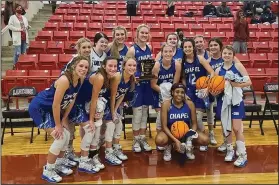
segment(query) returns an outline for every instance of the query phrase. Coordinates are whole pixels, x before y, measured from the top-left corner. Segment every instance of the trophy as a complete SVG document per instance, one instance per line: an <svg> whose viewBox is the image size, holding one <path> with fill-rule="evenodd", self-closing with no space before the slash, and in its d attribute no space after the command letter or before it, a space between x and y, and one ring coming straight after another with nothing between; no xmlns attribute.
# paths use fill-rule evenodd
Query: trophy
<svg viewBox="0 0 279 185"><path fill-rule="evenodd" d="M152 70L155 64L155 61L152 59L145 59L147 60L142 60L138 61L138 66L139 76L139 80L150 80L154 78L156 78L156 76L152 74Z"/></svg>

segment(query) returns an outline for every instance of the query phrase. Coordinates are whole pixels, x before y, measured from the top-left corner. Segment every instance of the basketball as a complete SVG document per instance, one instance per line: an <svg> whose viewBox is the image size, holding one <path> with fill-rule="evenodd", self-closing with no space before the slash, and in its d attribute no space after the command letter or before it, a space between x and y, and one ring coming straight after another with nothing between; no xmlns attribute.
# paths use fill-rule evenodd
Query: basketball
<svg viewBox="0 0 279 185"><path fill-rule="evenodd" d="M205 76L200 77L198 80L197 78L196 85L196 89L203 89L208 87L209 79L209 77Z"/></svg>
<svg viewBox="0 0 279 185"><path fill-rule="evenodd" d="M178 139L181 139L189 130L189 128L187 124L183 121L177 121L173 123L171 127L171 132L174 137Z"/></svg>
<svg viewBox="0 0 279 185"><path fill-rule="evenodd" d="M209 92L213 92L220 91L220 92L224 90L225 84L225 80L223 76L214 76L210 81L208 86Z"/></svg>

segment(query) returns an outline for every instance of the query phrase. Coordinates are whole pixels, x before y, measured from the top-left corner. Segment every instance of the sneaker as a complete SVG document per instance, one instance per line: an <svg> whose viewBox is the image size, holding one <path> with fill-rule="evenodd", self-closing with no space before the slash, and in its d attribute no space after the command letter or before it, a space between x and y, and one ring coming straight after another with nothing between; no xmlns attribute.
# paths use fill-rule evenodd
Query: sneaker
<svg viewBox="0 0 279 185"><path fill-rule="evenodd" d="M89 173L92 174L96 173L100 171L100 168L97 167L91 164L93 163L89 162L91 161L89 158L88 160L80 161L78 168L78 171L83 172Z"/></svg>
<svg viewBox="0 0 279 185"><path fill-rule="evenodd" d="M169 161L173 158L171 158L171 153L172 145L167 145L167 146L163 148L165 148L164 151L164 156L163 157L164 161Z"/></svg>
<svg viewBox="0 0 279 185"><path fill-rule="evenodd" d="M113 165L118 165L122 164L122 161L115 156L113 152L110 152L106 151L105 154L106 152L105 157L105 161L110 164Z"/></svg>
<svg viewBox="0 0 279 185"><path fill-rule="evenodd" d="M96 154L94 157L93 155L92 162L94 165L95 166L99 168L100 169L104 169L105 168L104 164L102 164L99 158L99 154Z"/></svg>
<svg viewBox="0 0 279 185"><path fill-rule="evenodd" d="M204 152L208 150L208 146L200 146L199 149L201 152Z"/></svg>
<svg viewBox="0 0 279 185"><path fill-rule="evenodd" d="M64 160L63 166L64 165L70 168L77 166L78 163L67 158L63 158Z"/></svg>
<svg viewBox="0 0 279 185"><path fill-rule="evenodd" d="M127 155L124 154L121 148L122 147L118 148L114 148L113 154L118 158L123 161L128 159Z"/></svg>
<svg viewBox="0 0 279 185"><path fill-rule="evenodd" d="M209 138L210 140L209 141L211 145L217 145L217 142L215 138L214 133L215 132L211 131L209 133Z"/></svg>
<svg viewBox="0 0 279 185"><path fill-rule="evenodd" d="M156 150L160 151L164 151L165 149L165 147L156 146Z"/></svg>
<svg viewBox="0 0 279 185"><path fill-rule="evenodd" d="M230 144L228 145L227 146L227 152L225 157L225 161L228 162L230 162L234 160L234 154L235 152L232 145Z"/></svg>
<svg viewBox="0 0 279 185"><path fill-rule="evenodd" d="M141 150L140 141L136 139L134 139L133 146L132 145L132 150L137 153L140 152L141 152Z"/></svg>
<svg viewBox="0 0 279 185"><path fill-rule="evenodd" d="M65 158L66 158L77 163L79 163L79 157L75 154L73 150L66 150L65 154Z"/></svg>
<svg viewBox="0 0 279 185"><path fill-rule="evenodd" d="M145 151L151 151L152 149L152 148L148 143L146 139L147 138L142 138L140 141L141 148Z"/></svg>
<svg viewBox="0 0 279 185"><path fill-rule="evenodd" d="M47 168L47 166L44 166L43 169L43 173L41 177L43 179L51 183L57 183L62 181L62 177L58 175L54 169L55 168Z"/></svg>
<svg viewBox="0 0 279 185"><path fill-rule="evenodd" d="M226 142L224 142L216 149L221 152L226 152L227 149L226 146L227 145Z"/></svg>
<svg viewBox="0 0 279 185"><path fill-rule="evenodd" d="M193 160L195 159L195 156L193 152L195 151L193 150L194 148L192 145L192 141L186 141L186 145L185 143L183 143L185 147L185 152L188 159Z"/></svg>
<svg viewBox="0 0 279 185"><path fill-rule="evenodd" d="M72 174L73 172L73 170L68 167L67 167L62 164L56 164L55 166L55 170L57 173L58 174L62 176L66 176Z"/></svg>
<svg viewBox="0 0 279 185"><path fill-rule="evenodd" d="M245 154L239 154L239 156L235 162L234 161L234 165L238 167L242 167L246 166L247 162L248 162L247 157L247 153L243 153Z"/></svg>

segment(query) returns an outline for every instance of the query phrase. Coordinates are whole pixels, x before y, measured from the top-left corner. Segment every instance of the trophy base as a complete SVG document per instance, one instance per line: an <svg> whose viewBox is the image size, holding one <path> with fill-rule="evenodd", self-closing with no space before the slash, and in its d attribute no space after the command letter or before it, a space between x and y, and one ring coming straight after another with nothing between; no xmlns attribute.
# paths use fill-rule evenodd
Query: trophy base
<svg viewBox="0 0 279 185"><path fill-rule="evenodd" d="M141 76L138 78L136 79L140 81L145 80L150 80L158 78L154 75L149 75L147 76Z"/></svg>

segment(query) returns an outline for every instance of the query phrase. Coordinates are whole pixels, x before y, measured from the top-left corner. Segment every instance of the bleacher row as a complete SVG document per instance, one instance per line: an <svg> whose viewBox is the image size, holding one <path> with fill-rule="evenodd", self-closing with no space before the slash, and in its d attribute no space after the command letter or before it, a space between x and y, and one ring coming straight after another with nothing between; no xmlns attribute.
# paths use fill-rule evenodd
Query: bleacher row
<svg viewBox="0 0 279 185"><path fill-rule="evenodd" d="M125 15L127 14L125 2L117 2L103 2L97 5L77 4L81 2L76 2L76 4L60 4L54 15L50 17L49 21L45 23L45 27L38 34L34 41L31 41L26 55L20 56L16 66L16 70L8 70L5 77L1 80L2 90L2 97L6 97L10 89L15 86L34 86L38 92L48 87L58 76L62 67L69 62L76 50L73 48L75 41L82 37L89 37L92 41L96 32L101 31L107 34L111 42L112 34L112 29L117 25L121 25L127 28L128 32L127 45L132 45L136 27L140 24L145 23L151 27L151 43L153 50L153 58L158 53L162 44L165 40L166 35L171 32L174 32L176 28L183 28L185 37L193 37L198 34L204 36L206 40L212 37L219 37L223 40L224 44L232 44L233 38L233 18L174 17L162 17L152 14L154 16L136 16L132 18L119 14L125 5ZM248 54L237 54L237 56L246 67L253 83L254 89L257 93L261 93L266 82L278 82L278 25L262 25L249 25L250 35L250 39L248 43ZM146 2L140 2L139 11L146 10L151 7L152 11L159 11L156 7L165 6L165 2L158 1ZM180 7L203 6L205 2L177 2L176 9ZM235 2L230 2L228 6L241 6L241 3ZM75 15L68 15L72 12L79 12ZM114 15L109 13L114 11Z"/></svg>

